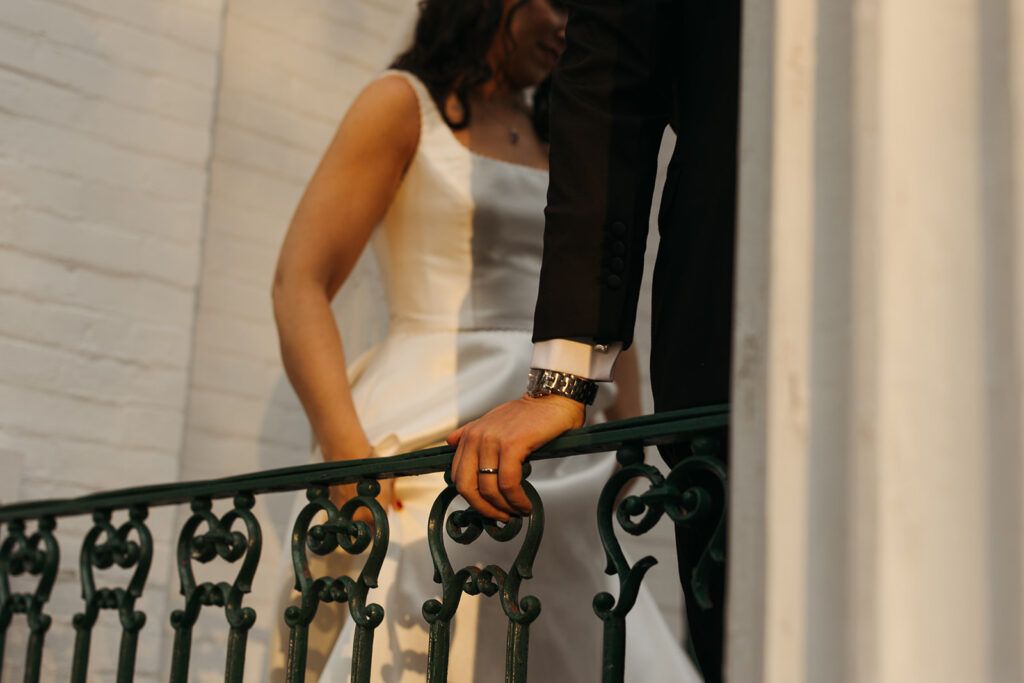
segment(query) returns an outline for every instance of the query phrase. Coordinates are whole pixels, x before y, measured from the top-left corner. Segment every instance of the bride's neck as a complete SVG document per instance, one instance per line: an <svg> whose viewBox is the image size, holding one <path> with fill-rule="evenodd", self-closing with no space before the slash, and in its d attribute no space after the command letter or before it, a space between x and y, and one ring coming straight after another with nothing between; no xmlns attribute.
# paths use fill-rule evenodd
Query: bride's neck
<svg viewBox="0 0 1024 683"><path fill-rule="evenodd" d="M525 95L523 89L511 85L502 76L497 75L474 89L470 96L470 100L487 105L513 109L525 109Z"/></svg>

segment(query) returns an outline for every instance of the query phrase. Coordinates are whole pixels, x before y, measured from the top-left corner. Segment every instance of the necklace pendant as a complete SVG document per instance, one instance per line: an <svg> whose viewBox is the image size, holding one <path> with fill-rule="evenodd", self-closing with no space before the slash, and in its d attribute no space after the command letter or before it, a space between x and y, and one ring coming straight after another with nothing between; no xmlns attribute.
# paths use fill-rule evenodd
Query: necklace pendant
<svg viewBox="0 0 1024 683"><path fill-rule="evenodd" d="M509 129L510 141L512 145L517 145L519 141L519 134L515 127L510 127Z"/></svg>

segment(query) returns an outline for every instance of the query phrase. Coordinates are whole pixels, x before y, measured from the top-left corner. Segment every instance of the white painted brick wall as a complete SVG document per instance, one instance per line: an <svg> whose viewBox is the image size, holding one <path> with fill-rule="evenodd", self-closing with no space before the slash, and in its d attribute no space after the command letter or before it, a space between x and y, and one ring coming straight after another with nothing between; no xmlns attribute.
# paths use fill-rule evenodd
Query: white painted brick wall
<svg viewBox="0 0 1024 683"><path fill-rule="evenodd" d="M179 475L208 167L222 28L221 0L14 0L0 4L0 451L4 473L3 500L79 495L108 488L174 480ZM58 520L62 568L48 610L54 617L43 662L43 681L66 680L73 638L70 618L82 609L76 555L91 521L87 517ZM170 592L175 513L156 509L149 518L158 556L140 604L149 614L139 647L138 681L164 679L158 672ZM104 614L94 635L90 680L112 679L120 634L115 615ZM4 675L18 680L25 628L15 620ZM98 575L100 585L125 585L112 571Z"/></svg>

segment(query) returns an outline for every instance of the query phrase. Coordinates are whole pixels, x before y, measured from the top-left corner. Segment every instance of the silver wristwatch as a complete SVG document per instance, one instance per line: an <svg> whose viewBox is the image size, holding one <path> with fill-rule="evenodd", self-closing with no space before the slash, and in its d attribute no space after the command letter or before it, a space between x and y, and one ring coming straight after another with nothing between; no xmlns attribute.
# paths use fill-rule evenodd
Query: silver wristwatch
<svg viewBox="0 0 1024 683"><path fill-rule="evenodd" d="M527 394L534 398L552 394L557 394L587 405L591 405L595 398L598 387L595 381L567 373L551 370L531 368L527 388Z"/></svg>

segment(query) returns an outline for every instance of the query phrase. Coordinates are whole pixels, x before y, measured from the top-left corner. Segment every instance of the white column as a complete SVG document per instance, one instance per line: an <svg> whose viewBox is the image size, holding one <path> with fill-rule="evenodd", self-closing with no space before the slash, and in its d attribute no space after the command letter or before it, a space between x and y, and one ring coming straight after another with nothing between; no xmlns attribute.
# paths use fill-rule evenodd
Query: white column
<svg viewBox="0 0 1024 683"><path fill-rule="evenodd" d="M1015 0L859 0L775 0L746 8L734 391L733 480L728 670L732 681L751 681L1022 681L1022 600L1024 313L1024 55L1024 6Z"/></svg>

